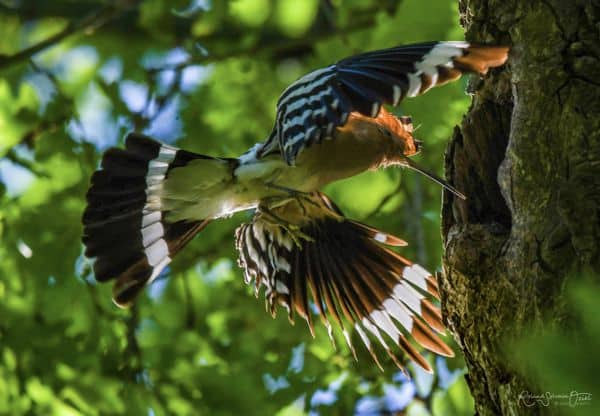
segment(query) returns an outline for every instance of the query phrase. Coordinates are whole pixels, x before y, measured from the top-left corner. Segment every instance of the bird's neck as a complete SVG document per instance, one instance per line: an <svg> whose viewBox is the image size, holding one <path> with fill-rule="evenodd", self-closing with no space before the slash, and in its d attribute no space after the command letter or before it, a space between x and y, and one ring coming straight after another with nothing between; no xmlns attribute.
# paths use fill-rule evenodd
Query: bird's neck
<svg viewBox="0 0 600 416"><path fill-rule="evenodd" d="M395 166L406 166L406 158L400 151L395 149L391 149L390 151L381 153L378 159L370 168L370 170L375 170Z"/></svg>

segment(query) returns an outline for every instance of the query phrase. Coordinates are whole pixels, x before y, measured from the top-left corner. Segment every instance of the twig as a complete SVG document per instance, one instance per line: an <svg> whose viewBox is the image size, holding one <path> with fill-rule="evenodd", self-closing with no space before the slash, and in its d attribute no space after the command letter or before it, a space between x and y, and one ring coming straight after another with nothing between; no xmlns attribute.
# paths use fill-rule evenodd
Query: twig
<svg viewBox="0 0 600 416"><path fill-rule="evenodd" d="M194 329L196 323L196 319L194 307L194 302L191 289L189 285L188 278L187 276L183 276L181 280L182 282L185 295L186 303L186 328L190 330Z"/></svg>
<svg viewBox="0 0 600 416"><path fill-rule="evenodd" d="M54 73L47 69L40 67L32 58L29 63L34 71L47 77L56 91L56 95L60 97L65 102L63 113L57 116L52 120L42 120L39 125L27 132L20 141L19 144L25 144L32 149L36 138L41 134L48 131L54 131L71 119L76 123L81 130L84 131L83 126L75 106L74 99L64 92L60 82Z"/></svg>
<svg viewBox="0 0 600 416"><path fill-rule="evenodd" d="M155 95L152 91L156 89L157 82L155 74L159 73L152 70L146 70L146 75L148 87L148 91L146 95L144 108L138 112L133 114L134 130L140 130L152 122L163 112L165 108L178 94L183 94L180 90L183 68L179 68L173 71L175 72L174 78L166 91L161 95ZM157 107L153 114L149 114L150 106L154 102Z"/></svg>
<svg viewBox="0 0 600 416"><path fill-rule="evenodd" d="M398 194L402 188L402 181L403 180L399 179L396 188L384 197L374 209L368 214L363 218L363 222L371 219L380 212L383 207L394 197L398 195Z"/></svg>
<svg viewBox="0 0 600 416"><path fill-rule="evenodd" d="M415 214L413 218L417 220L414 222L416 238L417 255L417 259L420 264L426 264L426 255L427 251L425 245L425 239L422 222L423 204L423 192L421 176L414 176L414 193L412 198L410 198L413 212Z"/></svg>
<svg viewBox="0 0 600 416"><path fill-rule="evenodd" d="M5 158L14 164L19 166L27 170L37 177L40 178L50 178L49 174L36 166L35 162L26 159L19 156L13 147L7 151L3 158Z"/></svg>

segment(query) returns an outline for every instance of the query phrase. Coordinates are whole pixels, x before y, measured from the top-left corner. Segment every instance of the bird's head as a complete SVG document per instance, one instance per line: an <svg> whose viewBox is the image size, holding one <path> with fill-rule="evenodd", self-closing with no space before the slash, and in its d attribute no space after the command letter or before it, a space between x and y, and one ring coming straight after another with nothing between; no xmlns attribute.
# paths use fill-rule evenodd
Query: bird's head
<svg viewBox="0 0 600 416"><path fill-rule="evenodd" d="M412 117L406 116L397 117L382 107L376 117L372 117L364 115L358 112L352 112L346 124L338 128L338 132L345 132L355 137L361 141L371 149L375 150L382 158L379 167L390 166L388 165L397 164L397 160L415 155L420 151L421 142L415 139L413 135Z"/></svg>
<svg viewBox="0 0 600 416"><path fill-rule="evenodd" d="M421 142L412 135L414 130L411 116L403 116L397 117L386 110L383 107L375 119L374 125L377 130L377 134L386 144L389 149L387 153L390 157L394 159L399 157L404 158L412 156L418 153L421 148Z"/></svg>
<svg viewBox="0 0 600 416"><path fill-rule="evenodd" d="M419 152L422 147L422 142L416 139L413 135L414 130L411 116L403 116L397 117L382 108L376 119L374 125L377 129L377 134L387 145L384 159L380 166L391 166L393 165L407 167L417 171L445 188L461 199L466 199L465 195L458 191L446 181L435 174L421 167L409 158Z"/></svg>
<svg viewBox="0 0 600 416"><path fill-rule="evenodd" d="M412 135L414 130L411 117L407 116L396 117L382 107L377 116L373 118L357 112L352 112L346 124L338 129L338 134L345 134L353 137L364 144L362 148L363 154L359 155L358 160L369 160L370 169L375 169L396 166L407 167L417 171L445 188L461 199L466 199L465 195L458 191L447 182L435 174L421 167L410 158L421 150L423 144ZM350 161L354 163L355 158Z"/></svg>

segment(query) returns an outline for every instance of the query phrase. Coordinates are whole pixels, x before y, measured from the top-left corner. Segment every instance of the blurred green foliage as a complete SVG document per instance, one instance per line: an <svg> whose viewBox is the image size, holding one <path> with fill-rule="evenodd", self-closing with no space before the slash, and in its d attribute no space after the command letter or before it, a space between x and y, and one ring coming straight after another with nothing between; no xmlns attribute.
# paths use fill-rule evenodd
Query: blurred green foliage
<svg viewBox="0 0 600 416"><path fill-rule="evenodd" d="M0 396L0 414L81 414L208 415L387 414L405 411L412 415L472 414L473 405L462 376L462 359L436 360L436 376L427 376L409 366L413 379L408 381L386 360L386 373L380 373L363 350L355 363L341 338L335 351L322 327L313 340L301 323L291 328L283 313L273 321L243 283L233 246L233 230L249 213L211 224L171 265L169 277L152 284L132 310L118 310L110 301L110 285L97 285L82 254L80 221L89 179L106 147L120 144L126 132L136 129L190 150L212 155L237 156L270 133L278 94L300 75L356 52L418 41L462 38L455 0L431 0L426 7L419 0L389 1L366 0L296 1L288 0L176 1L156 0L107 2L98 0L37 2L6 0L0 2ZM390 170L365 174L330 186L327 191L348 215L395 233L411 243L402 253L435 271L439 266L441 250L439 226L440 188L411 173ZM411 114L426 148L418 161L440 174L445 143L468 104L463 80L401 104L398 114ZM98 8L111 16L103 27L89 27L24 60L10 57L86 18Z"/></svg>
<svg viewBox="0 0 600 416"><path fill-rule="evenodd" d="M521 374L535 386L536 390L522 392L519 396L519 405L528 407L537 406L548 411L568 415L598 415L600 411L600 387L596 379L600 373L600 361L597 357L597 349L600 344L600 317L597 312L598 308L597 300L600 296L600 288L597 281L597 277L573 277L568 281L565 316L570 326L541 329L532 328L530 335L523 339L514 342L509 346L507 356L518 368Z"/></svg>

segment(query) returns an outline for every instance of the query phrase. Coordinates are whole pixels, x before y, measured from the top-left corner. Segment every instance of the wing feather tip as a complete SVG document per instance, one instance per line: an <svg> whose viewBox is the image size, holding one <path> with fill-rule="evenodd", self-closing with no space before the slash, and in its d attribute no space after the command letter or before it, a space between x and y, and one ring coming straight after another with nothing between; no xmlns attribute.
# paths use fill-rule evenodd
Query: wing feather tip
<svg viewBox="0 0 600 416"><path fill-rule="evenodd" d="M411 336L422 346L428 350L442 356L449 357L455 356L451 348L444 343L437 335L432 332L430 328L425 326L420 320L416 319L413 321L415 324L411 332Z"/></svg>

